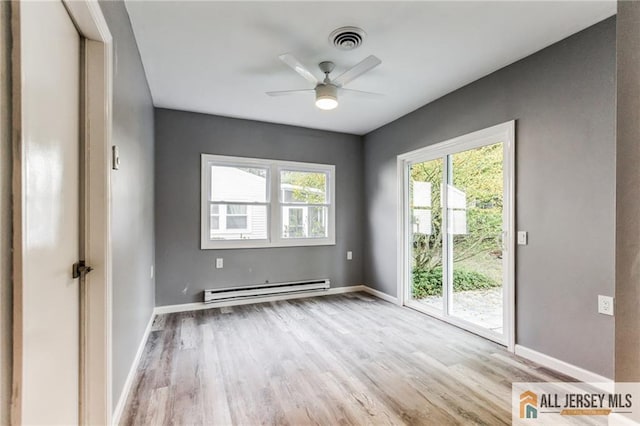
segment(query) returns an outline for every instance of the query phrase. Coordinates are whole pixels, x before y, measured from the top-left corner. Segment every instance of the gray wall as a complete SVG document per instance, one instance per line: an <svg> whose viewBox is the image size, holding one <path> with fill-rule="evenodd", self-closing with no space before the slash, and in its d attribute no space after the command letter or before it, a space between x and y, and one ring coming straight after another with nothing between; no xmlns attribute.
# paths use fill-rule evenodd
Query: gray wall
<svg viewBox="0 0 640 426"><path fill-rule="evenodd" d="M11 282L11 221L11 146L10 85L10 2L0 2L0 424L5 425L9 424L11 385L11 327L12 323Z"/></svg>
<svg viewBox="0 0 640 426"><path fill-rule="evenodd" d="M516 193L517 229L529 231L529 245L517 249L516 271L517 313L517 343L608 377L613 377L614 319L597 313L597 294L614 295L615 147L615 17L605 21L454 92L365 136L365 184L367 219L365 235L365 284L392 295L396 294L396 155L513 119L517 120L516 143L517 188Z"/></svg>
<svg viewBox="0 0 640 426"><path fill-rule="evenodd" d="M280 282L311 278L330 278L332 287L362 284L362 247L363 195L362 140L358 136L164 109L156 109L156 246L157 268L156 302L158 306L202 301L203 289L274 282ZM334 164L336 168L336 246L218 250L200 250L200 153ZM224 258L224 269L214 269L216 257ZM353 250L353 261L346 261L346 250Z"/></svg>
<svg viewBox="0 0 640 426"><path fill-rule="evenodd" d="M113 291L113 402L117 402L154 307L154 279L150 277L150 269L154 262L154 133L152 100L126 9L122 1L102 1L100 4L113 37L115 46L114 68L113 133L111 142L119 147L121 159L120 170L112 172L112 211Z"/></svg>
<svg viewBox="0 0 640 426"><path fill-rule="evenodd" d="M622 1L618 3L617 49L617 188L616 193L617 217L616 250L616 352L615 378L618 381L640 382L640 270L637 265L640 254L640 172L638 166L640 161L640 2Z"/></svg>

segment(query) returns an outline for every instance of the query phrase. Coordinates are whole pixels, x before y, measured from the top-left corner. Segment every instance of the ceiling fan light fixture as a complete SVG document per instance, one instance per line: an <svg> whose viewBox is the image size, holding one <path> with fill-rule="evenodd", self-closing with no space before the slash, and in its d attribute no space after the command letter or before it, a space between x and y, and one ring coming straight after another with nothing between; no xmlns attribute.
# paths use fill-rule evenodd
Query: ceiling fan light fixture
<svg viewBox="0 0 640 426"><path fill-rule="evenodd" d="M330 110L335 109L338 105L337 90L337 86L330 84L320 84L315 88L316 94L316 99L315 104L319 109L326 110Z"/></svg>
<svg viewBox="0 0 640 426"><path fill-rule="evenodd" d="M337 99L328 97L324 97L322 98L317 98L315 103L318 108L324 110L330 110L334 109L338 106L338 102Z"/></svg>

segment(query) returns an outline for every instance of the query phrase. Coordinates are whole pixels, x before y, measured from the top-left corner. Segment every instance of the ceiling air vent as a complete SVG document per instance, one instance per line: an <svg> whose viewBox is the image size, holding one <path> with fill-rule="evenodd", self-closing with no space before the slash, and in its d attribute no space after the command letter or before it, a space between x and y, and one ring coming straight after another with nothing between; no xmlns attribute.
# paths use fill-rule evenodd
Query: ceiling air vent
<svg viewBox="0 0 640 426"><path fill-rule="evenodd" d="M365 31L360 28L354 27L342 27L335 30L330 34L329 39L330 43L342 50L351 50L355 49L361 45L366 35Z"/></svg>

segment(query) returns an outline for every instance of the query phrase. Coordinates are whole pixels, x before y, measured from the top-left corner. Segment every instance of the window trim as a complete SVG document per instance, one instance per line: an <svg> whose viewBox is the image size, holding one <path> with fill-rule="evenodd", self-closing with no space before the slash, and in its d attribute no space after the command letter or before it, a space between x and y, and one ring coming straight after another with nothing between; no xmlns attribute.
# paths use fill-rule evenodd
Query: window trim
<svg viewBox="0 0 640 426"><path fill-rule="evenodd" d="M255 158L227 156L201 153L201 221L200 226L201 250L216 249L230 249L253 248L286 247L335 245L335 224L336 220L335 207L335 165ZM266 203L238 203L242 204L253 204L266 205L267 239L227 240L212 240L208 237L210 232L209 221L209 196L211 188L210 163L226 166L268 168ZM281 206L289 204L280 199L280 170L327 173L327 204L321 204L328 208L327 221L327 238L283 238L281 234L284 219ZM221 201L216 204L235 204L231 201ZM300 203L299 206L315 206L315 204L308 204Z"/></svg>

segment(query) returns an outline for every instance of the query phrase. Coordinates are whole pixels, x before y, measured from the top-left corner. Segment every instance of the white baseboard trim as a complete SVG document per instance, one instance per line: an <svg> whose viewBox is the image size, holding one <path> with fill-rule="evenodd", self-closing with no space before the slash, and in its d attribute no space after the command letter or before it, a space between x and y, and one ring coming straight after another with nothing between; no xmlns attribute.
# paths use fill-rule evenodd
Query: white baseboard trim
<svg viewBox="0 0 640 426"><path fill-rule="evenodd" d="M515 347L515 354L521 357L529 360L548 368L559 372L583 382L598 383L605 385L613 385L613 380L597 374L582 368L550 356L526 347L516 344Z"/></svg>
<svg viewBox="0 0 640 426"><path fill-rule="evenodd" d="M119 425L126 403L132 387L139 364L154 321L156 315L155 310L152 313L143 335L134 359L131 366L123 388L112 416L112 425Z"/></svg>
<svg viewBox="0 0 640 426"><path fill-rule="evenodd" d="M303 298L323 296L355 292L365 292L386 301L396 304L398 304L397 298L364 285L353 285L355 286L337 287L322 291L316 291L300 293L274 295L270 296L255 297L239 300L215 302L206 304L202 302L173 305L159 306L154 309L154 314L157 315L171 313L192 311L230 306L237 306L242 305Z"/></svg>
<svg viewBox="0 0 640 426"><path fill-rule="evenodd" d="M398 298L387 294L376 289L374 289L365 285L362 290L376 297L386 301L397 305L399 302Z"/></svg>

